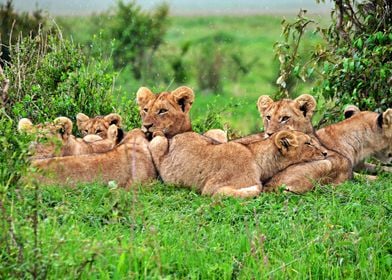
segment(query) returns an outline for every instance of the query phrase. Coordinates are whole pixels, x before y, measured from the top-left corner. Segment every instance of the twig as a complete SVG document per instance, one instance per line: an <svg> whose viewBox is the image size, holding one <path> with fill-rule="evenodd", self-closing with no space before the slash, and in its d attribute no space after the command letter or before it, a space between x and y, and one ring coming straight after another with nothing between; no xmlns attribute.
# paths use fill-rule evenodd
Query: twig
<svg viewBox="0 0 392 280"><path fill-rule="evenodd" d="M22 264L24 260L23 250L24 248L22 242L19 242L19 240L15 233L13 221L11 216L6 214L8 213L7 212L3 203L1 199L0 202L0 207L3 213L3 219L9 223L9 233L11 237L12 240L17 247L18 249L18 258L19 264Z"/></svg>
<svg viewBox="0 0 392 280"><path fill-rule="evenodd" d="M3 80L2 85L0 89L1 97L1 103L2 107L6 107L5 106L8 100L8 94L9 84L10 80L5 77L3 69L0 64L0 77Z"/></svg>
<svg viewBox="0 0 392 280"><path fill-rule="evenodd" d="M356 26L358 30L362 30L363 28L363 26L359 20L356 15L356 13L353 8L351 4L348 1L347 6L351 13L350 17L352 20L352 21Z"/></svg>

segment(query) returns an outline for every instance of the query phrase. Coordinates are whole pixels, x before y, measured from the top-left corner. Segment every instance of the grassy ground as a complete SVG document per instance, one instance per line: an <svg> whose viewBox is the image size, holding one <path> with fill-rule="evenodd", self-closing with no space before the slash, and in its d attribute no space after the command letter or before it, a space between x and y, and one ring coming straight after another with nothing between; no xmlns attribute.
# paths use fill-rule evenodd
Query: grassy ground
<svg viewBox="0 0 392 280"><path fill-rule="evenodd" d="M25 199L20 199L20 192L9 192L9 200L12 204L12 213L17 234L25 242L22 249L24 261L34 268L33 263L51 279L65 278L114 279L135 278L196 279L302 279L306 278L325 279L389 279L392 260L391 219L392 191L391 176L385 176L376 182L369 183L362 179L344 184L336 188L324 187L302 196L290 194L265 194L253 200L215 199L201 196L192 191L163 185L158 182L130 192L94 185L81 186L75 189L66 189L57 187L46 187L39 190L37 195L33 189L26 189L22 192ZM34 217L31 213L32 206L37 208L37 241L34 237ZM25 270L27 265L22 263L15 266L13 273Z"/></svg>

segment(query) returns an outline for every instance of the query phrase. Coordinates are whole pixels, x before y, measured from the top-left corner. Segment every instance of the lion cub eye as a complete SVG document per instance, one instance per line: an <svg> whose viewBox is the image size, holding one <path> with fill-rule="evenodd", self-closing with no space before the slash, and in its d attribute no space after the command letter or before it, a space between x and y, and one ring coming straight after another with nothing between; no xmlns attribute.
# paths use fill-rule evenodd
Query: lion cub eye
<svg viewBox="0 0 392 280"><path fill-rule="evenodd" d="M98 129L97 131L96 129L96 134L98 134L102 133L102 130Z"/></svg>
<svg viewBox="0 0 392 280"><path fill-rule="evenodd" d="M281 122L286 122L291 118L288 116L284 116L283 118L282 116Z"/></svg>
<svg viewBox="0 0 392 280"><path fill-rule="evenodd" d="M269 122L271 118L271 116L266 116L266 118Z"/></svg>
<svg viewBox="0 0 392 280"><path fill-rule="evenodd" d="M143 111L147 113L148 112L148 108L144 108Z"/></svg>
<svg viewBox="0 0 392 280"><path fill-rule="evenodd" d="M165 109L160 109L158 112L159 115L161 115L167 112L169 110Z"/></svg>

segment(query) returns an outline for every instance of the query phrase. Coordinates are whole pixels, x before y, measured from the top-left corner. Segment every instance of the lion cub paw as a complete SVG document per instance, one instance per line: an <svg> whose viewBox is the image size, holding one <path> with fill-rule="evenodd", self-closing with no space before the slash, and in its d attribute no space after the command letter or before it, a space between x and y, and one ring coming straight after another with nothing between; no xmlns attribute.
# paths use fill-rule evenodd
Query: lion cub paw
<svg viewBox="0 0 392 280"><path fill-rule="evenodd" d="M152 135L153 139L154 138L158 136L165 137L165 134L161 131L155 131Z"/></svg>

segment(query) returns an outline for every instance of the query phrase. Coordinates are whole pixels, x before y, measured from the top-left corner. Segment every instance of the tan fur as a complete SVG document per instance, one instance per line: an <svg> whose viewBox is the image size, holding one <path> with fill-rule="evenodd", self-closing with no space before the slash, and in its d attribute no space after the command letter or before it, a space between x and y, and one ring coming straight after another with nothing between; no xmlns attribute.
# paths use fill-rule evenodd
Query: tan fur
<svg viewBox="0 0 392 280"><path fill-rule="evenodd" d="M311 123L311 119L317 104L315 100L311 95L304 94L293 100L285 99L275 102L268 96L264 95L259 97L257 104L260 114L263 119L265 136L267 137L278 131L285 129L292 129L301 131L308 134L313 132L313 127Z"/></svg>
<svg viewBox="0 0 392 280"><path fill-rule="evenodd" d="M248 144L253 142L262 140L267 138L269 137L266 137L264 132L259 133L255 134L254 134L239 138L232 140L232 142L240 143L244 144Z"/></svg>
<svg viewBox="0 0 392 280"><path fill-rule="evenodd" d="M171 92L164 92L157 94L152 93L150 89L143 87L140 88L137 93L137 100L142 120L142 130L145 132L150 140L156 132L162 132L165 136L170 138L179 133L190 131L192 131L192 127L189 112L194 101L194 95L193 90L186 86L182 86ZM219 142L227 142L227 133L219 129L212 129L203 134Z"/></svg>
<svg viewBox="0 0 392 280"><path fill-rule="evenodd" d="M389 145L384 149L380 151L374 153L372 156L381 162L385 164L392 164L392 140ZM351 117L355 115L360 112L361 112L359 108L354 105L347 105L344 111L344 115L346 119ZM355 166L356 171L357 170L364 169L367 171L372 172L376 172L378 167L377 166L373 164L363 163L364 164L360 163ZM384 166L379 168L382 170L388 172L392 172L392 169ZM388 126L387 128L386 126L382 128L386 131L388 131Z"/></svg>
<svg viewBox="0 0 392 280"><path fill-rule="evenodd" d="M220 129L211 129L209 130L203 134L205 136L215 140L220 143L224 143L228 142L228 140L227 133L224 131Z"/></svg>
<svg viewBox="0 0 392 280"><path fill-rule="evenodd" d="M92 142L85 141L84 139L78 138L72 135L72 124L71 120L65 117L58 117L52 123L39 124L34 126L30 120L26 119L20 119L18 126L18 130L34 135L37 139L30 146L30 150L33 159L41 158L45 158L57 156L65 156L86 154L104 152L113 148L118 142L118 128L113 124L108 130L108 139L103 139L99 138Z"/></svg>
<svg viewBox="0 0 392 280"><path fill-rule="evenodd" d="M217 144L208 137L192 132L179 134L170 139L162 136L156 136L149 145L155 165L164 182L193 187L205 195L225 195L239 197L253 197L258 195L261 190L260 180L265 180L277 172L294 163L310 160L322 159L326 157L318 142L307 135L297 131L283 131L266 140L255 141L246 145L232 142Z"/></svg>
<svg viewBox="0 0 392 280"><path fill-rule="evenodd" d="M127 188L137 182L145 182L156 177L156 173L148 147L148 141L143 132L139 129L135 129L127 134L121 143L111 150L107 152L103 153L62 157L56 157L48 159L37 159L32 161L32 166L38 168L41 172L35 175L39 182L45 184L56 184L73 186L78 183L93 182L98 182L107 183L111 181L115 181L119 187L123 187Z"/></svg>
<svg viewBox="0 0 392 280"><path fill-rule="evenodd" d="M185 86L182 86L171 92L164 92L157 94L153 94L147 87L141 87L137 93L137 103L138 103L142 120L142 129L150 139L153 135L157 131L163 132L165 136L170 138L179 133L193 130L192 129L189 112L194 100L194 95L193 90Z"/></svg>
<svg viewBox="0 0 392 280"><path fill-rule="evenodd" d="M107 133L110 125L115 125L120 128L122 124L122 120L121 116L115 113L112 113L105 116L98 116L91 118L86 115L82 113L78 113L76 116L76 120L78 129L82 134L83 138L87 135L97 135L104 139L108 137Z"/></svg>
<svg viewBox="0 0 392 280"><path fill-rule="evenodd" d="M287 190L299 193L312 189L315 182L323 184L331 183L336 184L343 182L351 177L351 168L359 163L365 158L387 148L391 140L390 134L392 130L390 127L392 120L392 110L388 109L383 115L383 124L381 128L377 123L377 113L369 112L361 112L344 121L329 126L322 129L318 130L316 134L322 145L329 149L328 163L325 161L318 161L293 166L274 176L266 185L265 190L275 189L278 185L286 184ZM303 129L307 130L310 123L309 119L309 124L305 125ZM302 127L294 127L298 130ZM284 128L283 124L280 128Z"/></svg>
<svg viewBox="0 0 392 280"><path fill-rule="evenodd" d="M359 112L350 118L338 123L328 126L317 131L317 135L325 147L335 150L349 158L353 165L355 166L366 158L382 151L386 151L391 148L392 142L392 109L389 109L382 114L382 126L380 127L377 122L379 115L378 113L366 111Z"/></svg>

